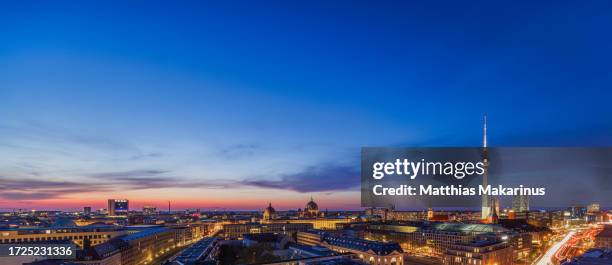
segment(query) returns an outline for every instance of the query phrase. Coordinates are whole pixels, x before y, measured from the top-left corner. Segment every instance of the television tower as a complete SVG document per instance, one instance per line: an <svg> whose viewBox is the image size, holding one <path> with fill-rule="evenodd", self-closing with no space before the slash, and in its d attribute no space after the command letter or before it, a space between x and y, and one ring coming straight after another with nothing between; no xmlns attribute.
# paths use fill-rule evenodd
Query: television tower
<svg viewBox="0 0 612 265"><path fill-rule="evenodd" d="M484 115L483 136L483 155L484 171L482 185L485 189L488 184L488 170L489 164L487 150L487 129L486 124L487 126L486 114ZM491 208L489 196L487 194L483 194L482 196L481 219L484 220L488 219L491 211Z"/></svg>

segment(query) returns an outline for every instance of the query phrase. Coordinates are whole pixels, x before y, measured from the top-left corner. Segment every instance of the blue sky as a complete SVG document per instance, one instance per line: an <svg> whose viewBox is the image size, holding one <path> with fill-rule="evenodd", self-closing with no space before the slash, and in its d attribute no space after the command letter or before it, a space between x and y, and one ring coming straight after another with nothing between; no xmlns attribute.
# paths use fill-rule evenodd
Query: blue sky
<svg viewBox="0 0 612 265"><path fill-rule="evenodd" d="M12 191L0 196L0 209L19 204L47 207L56 204L78 207L73 198L103 202L102 196L129 197L146 204L146 195L156 191L155 199L184 201L184 207L214 207L225 198L248 198L251 203L228 203L223 207L253 208L267 201L287 201L279 206L291 209L301 205L313 194L332 207L355 207L359 202L352 176L356 178L360 146L479 146L483 113L488 113L491 146L611 146L612 114L609 103L612 96L611 3L607 1L505 2L478 1L469 3L453 1L400 2L346 1L238 1L234 2L190 1L175 3L157 1L23 2L0 2L0 177Z"/></svg>

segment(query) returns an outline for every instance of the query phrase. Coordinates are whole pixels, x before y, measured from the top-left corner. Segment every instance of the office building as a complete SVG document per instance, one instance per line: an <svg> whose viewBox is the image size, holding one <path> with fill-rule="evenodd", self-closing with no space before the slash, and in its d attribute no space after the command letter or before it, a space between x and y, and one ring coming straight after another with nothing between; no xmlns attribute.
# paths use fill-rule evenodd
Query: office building
<svg viewBox="0 0 612 265"><path fill-rule="evenodd" d="M127 215L127 214L129 210L129 203L127 199L108 199L108 215L111 216Z"/></svg>
<svg viewBox="0 0 612 265"><path fill-rule="evenodd" d="M611 248L612 250L612 225L605 225L603 230L595 237L595 247L600 248Z"/></svg>
<svg viewBox="0 0 612 265"><path fill-rule="evenodd" d="M384 242L387 241L399 243L403 250L408 251L418 251L424 254L435 256L439 256L450 246L461 242L465 243L473 241L477 238L486 235L499 238L505 237L509 239L513 232L498 225L482 224L439 223L415 222L405 222L407 223L387 224L369 224L365 229L364 235L366 239Z"/></svg>
<svg viewBox="0 0 612 265"><path fill-rule="evenodd" d="M97 245L105 242L113 238L127 233L126 229L110 225L99 225L95 226L84 226L80 227L76 226L64 227L47 227L25 228L12 228L0 229L0 243L13 243L36 242L56 240L70 240L82 247L85 240L89 240L91 245Z"/></svg>
<svg viewBox="0 0 612 265"><path fill-rule="evenodd" d="M158 212L157 211L156 207L152 206L144 206L143 209L143 214L146 215L154 215Z"/></svg>
<svg viewBox="0 0 612 265"><path fill-rule="evenodd" d="M311 246L321 246L340 253L350 253L354 254L362 261L369 264L380 265L403 265L403 251L400 246L396 243L381 242L341 236L319 230L308 230L310 231L298 232L298 244L301 244Z"/></svg>
<svg viewBox="0 0 612 265"><path fill-rule="evenodd" d="M247 223L245 224L224 224L223 229L224 235L226 239L242 239L245 234L271 233L280 234L284 234L292 236L296 233L300 231L305 231L313 228L313 224L308 223Z"/></svg>
<svg viewBox="0 0 612 265"><path fill-rule="evenodd" d="M571 206L573 207L569 207L567 210L569 213L569 219L581 219L585 217L587 212L587 208L583 206Z"/></svg>
<svg viewBox="0 0 612 265"><path fill-rule="evenodd" d="M588 205L587 210L588 213L599 213L601 209L600 208L600 204L596 203L595 203Z"/></svg>
<svg viewBox="0 0 612 265"><path fill-rule="evenodd" d="M82 256L78 257L77 264L100 265L133 265L148 264L161 257L168 254L172 249L176 248L173 232L170 229L162 227L151 227L147 228L141 228L138 230L130 231L130 234L118 237L97 246L90 248L84 249Z"/></svg>
<svg viewBox="0 0 612 265"><path fill-rule="evenodd" d="M528 212L529 210L529 197L526 195L514 195L512 198L512 210L516 213Z"/></svg>
<svg viewBox="0 0 612 265"><path fill-rule="evenodd" d="M496 264L501 265L513 265L513 257L512 248L507 243L487 240L478 240L473 242L453 244L445 251L442 259L444 265L492 265Z"/></svg>

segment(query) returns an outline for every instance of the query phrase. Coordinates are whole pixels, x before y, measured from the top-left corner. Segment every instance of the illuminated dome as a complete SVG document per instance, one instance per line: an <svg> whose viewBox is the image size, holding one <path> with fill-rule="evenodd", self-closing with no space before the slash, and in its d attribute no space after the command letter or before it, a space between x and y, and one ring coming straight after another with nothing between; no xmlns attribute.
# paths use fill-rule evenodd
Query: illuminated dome
<svg viewBox="0 0 612 265"><path fill-rule="evenodd" d="M306 204L305 209L304 207L303 217L314 218L319 217L319 210L318 206L311 197L310 201Z"/></svg>
<svg viewBox="0 0 612 265"><path fill-rule="evenodd" d="M306 211L318 211L318 205L314 202L312 198L311 199L308 203L307 203L305 207Z"/></svg>
<svg viewBox="0 0 612 265"><path fill-rule="evenodd" d="M275 214L275 210L271 205L271 203L269 203L269 206L264 210L263 217L264 220L272 220L276 213Z"/></svg>

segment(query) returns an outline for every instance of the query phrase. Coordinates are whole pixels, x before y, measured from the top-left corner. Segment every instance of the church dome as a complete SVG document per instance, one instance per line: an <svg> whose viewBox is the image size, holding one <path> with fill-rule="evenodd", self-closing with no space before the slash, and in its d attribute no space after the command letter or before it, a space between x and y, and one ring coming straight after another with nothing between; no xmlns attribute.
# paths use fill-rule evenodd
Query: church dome
<svg viewBox="0 0 612 265"><path fill-rule="evenodd" d="M269 203L269 205L266 209L265 207L264 214L269 213L267 214L271 215L275 213L275 209L271 206L271 203Z"/></svg>
<svg viewBox="0 0 612 265"><path fill-rule="evenodd" d="M263 219L266 220L270 220L274 218L276 214L275 211L275 210L271 205L271 203L268 204L270 205L266 208L265 209L263 213Z"/></svg>
<svg viewBox="0 0 612 265"><path fill-rule="evenodd" d="M318 211L318 205L314 202L312 198L311 199L307 204L306 203L305 209L311 211Z"/></svg>

